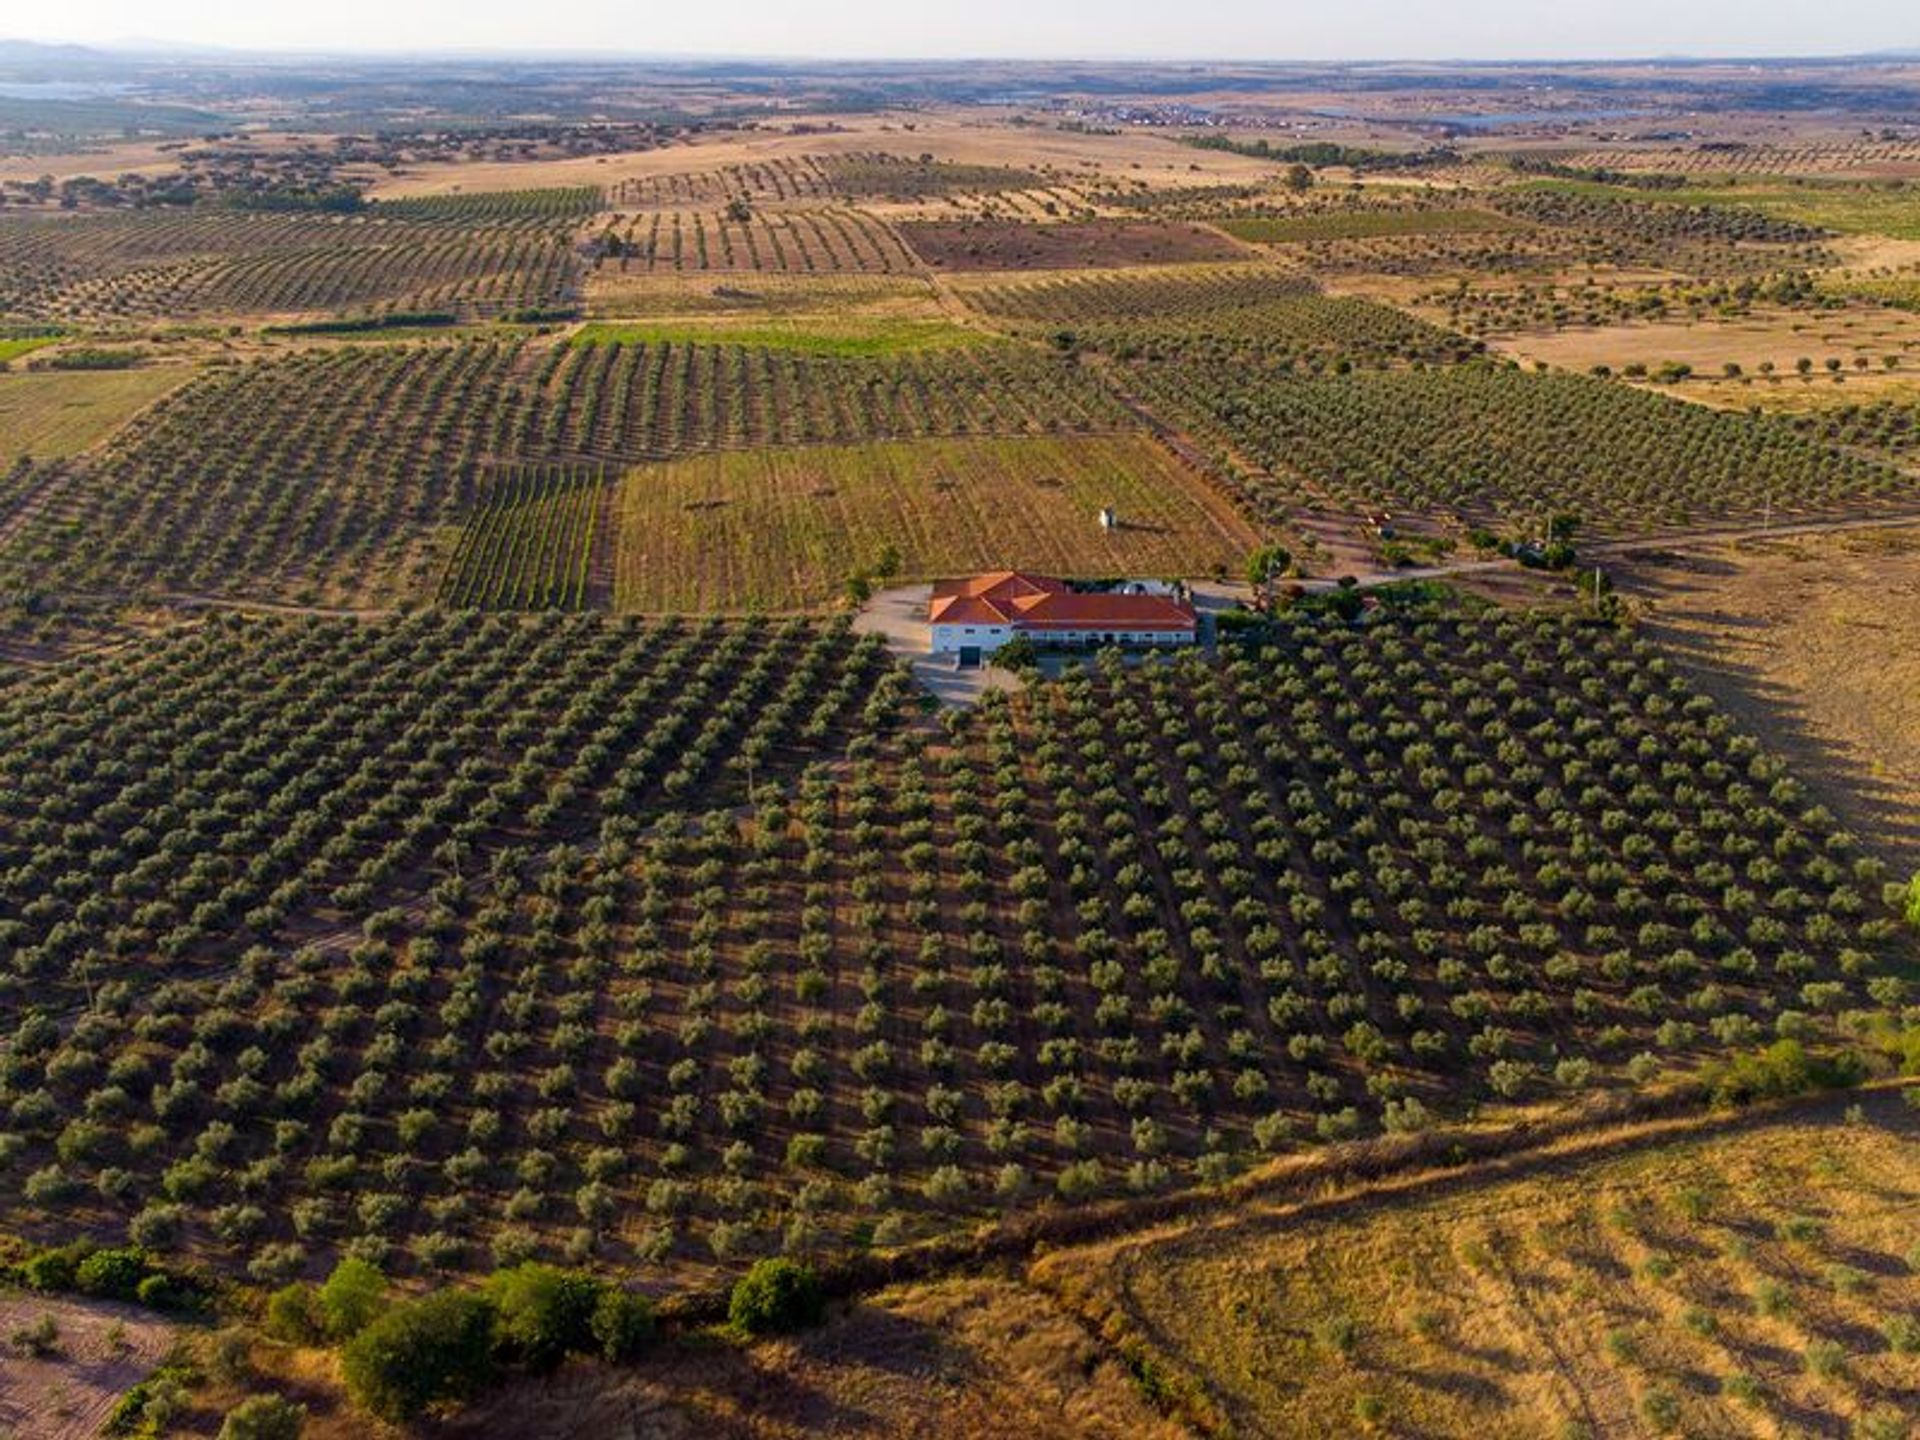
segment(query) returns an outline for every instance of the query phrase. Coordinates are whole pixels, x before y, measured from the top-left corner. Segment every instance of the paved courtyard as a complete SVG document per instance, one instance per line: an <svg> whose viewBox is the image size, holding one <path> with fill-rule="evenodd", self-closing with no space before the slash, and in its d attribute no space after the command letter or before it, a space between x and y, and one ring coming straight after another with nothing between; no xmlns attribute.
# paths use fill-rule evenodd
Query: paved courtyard
<svg viewBox="0 0 1920 1440"><path fill-rule="evenodd" d="M852 626L857 632L881 634L892 653L910 663L917 681L943 705L958 707L972 706L990 689L1014 691L1022 687L1017 675L990 665L960 670L951 658L932 656L930 627L926 617L932 590L930 583L896 587L875 593L856 616Z"/></svg>

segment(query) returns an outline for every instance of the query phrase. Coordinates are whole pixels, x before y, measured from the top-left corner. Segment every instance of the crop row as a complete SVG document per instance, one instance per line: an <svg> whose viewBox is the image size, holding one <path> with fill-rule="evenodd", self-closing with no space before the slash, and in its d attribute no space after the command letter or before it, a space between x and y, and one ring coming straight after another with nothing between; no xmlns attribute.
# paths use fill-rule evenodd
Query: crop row
<svg viewBox="0 0 1920 1440"><path fill-rule="evenodd" d="M1226 1177L1260 1155L1387 1129L1414 1130L1466 1102L1576 1093L1777 1036L1827 1036L1855 1008L1900 1000L1878 870L1773 762L1645 648L1608 630L1506 619L1282 627L1261 650L1079 676L954 719L947 741L904 738L761 794L754 813L656 829L611 825L596 850L500 851L487 867L441 866L419 908L375 917L360 938L248 954L232 973L102 993L70 1029L30 1017L12 1029L0 1093L0 1184L27 1229L87 1224L280 1277L345 1252L452 1269L565 1248L621 1264L904 1239L1047 1196L1069 1201ZM656 755L684 753L650 730Z"/></svg>
<svg viewBox="0 0 1920 1440"><path fill-rule="evenodd" d="M1821 407L1791 416L1791 423L1803 432L1836 444L1872 449L1903 457L1920 450L1920 405L1910 401L1885 399L1830 407Z"/></svg>
<svg viewBox="0 0 1920 1440"><path fill-rule="evenodd" d="M0 544L0 582L9 588L122 594L149 588L213 594L260 593L298 601L390 602L431 592L448 564L442 537L487 502L483 478L492 464L621 463L732 448L933 436L1078 433L1136 428L1099 380L1069 360L1014 345L982 345L859 359L727 346L620 343L557 345L539 353L513 341L434 343L338 347L205 371L138 419Z"/></svg>
<svg viewBox="0 0 1920 1440"><path fill-rule="evenodd" d="M1391 308L1353 297L1326 297L1307 279L1265 268L1225 267L1193 274L1127 273L996 285L966 292L971 303L991 319L1031 333L1071 332L1073 339L1127 358L1188 353L1213 348L1257 352L1271 359L1320 357L1337 359L1448 360L1471 354L1473 344Z"/></svg>
<svg viewBox="0 0 1920 1440"><path fill-rule="evenodd" d="M471 501L477 466L499 448L498 431L514 346L490 344L348 347L204 373L122 431L49 510L19 535L0 561L23 585L114 592L151 584L186 590L218 590L260 581L294 596L345 579L359 596L393 596L417 589L432 561L424 549L435 528L457 519Z"/></svg>
<svg viewBox="0 0 1920 1440"><path fill-rule="evenodd" d="M908 352L879 361L812 356L790 351L723 346L612 343L573 346L550 353L519 441L522 452L612 460L654 459L709 449L935 435L1020 433L1121 428L1125 414L1097 381L1068 362L1007 344Z"/></svg>
<svg viewBox="0 0 1920 1440"><path fill-rule="evenodd" d="M417 237L402 243L275 253L130 271L67 285L45 303L44 314L91 318L164 317L232 313L339 312L386 308L412 311L468 309L483 312L547 308L565 301L575 291L581 270L565 241L519 231L468 231Z"/></svg>
<svg viewBox="0 0 1920 1440"><path fill-rule="evenodd" d="M1296 379L1223 364L1142 365L1128 371L1137 388L1167 416L1226 442L1267 470L1297 498L1328 499L1344 508L1404 508L1523 520L1570 512L1606 533L1683 524L1704 519L1829 512L1913 495L1913 481L1887 466L1816 442L1777 417L1716 411L1615 383L1567 374L1538 375L1478 363L1437 368Z"/></svg>
<svg viewBox="0 0 1920 1440"><path fill-rule="evenodd" d="M604 194L598 186L579 186L415 197L376 201L370 208L370 214L380 217L489 226L518 221L574 221L586 219L604 208Z"/></svg>
<svg viewBox="0 0 1920 1440"><path fill-rule="evenodd" d="M440 303L468 298L526 305L549 304L570 291L578 268L571 251L572 222L525 215L472 224L422 219L214 213L206 216L87 216L57 220L18 218L0 222L0 312L44 319L342 308L379 302Z"/></svg>
<svg viewBox="0 0 1920 1440"><path fill-rule="evenodd" d="M1236 213L1233 217L1217 221L1219 227L1238 238L1255 244L1279 244L1318 240L1359 239L1401 235L1477 233L1512 229L1516 222L1496 212L1469 207L1355 205L1351 207L1299 212L1283 210L1272 213Z"/></svg>
<svg viewBox="0 0 1920 1440"><path fill-rule="evenodd" d="M737 199L754 202L828 199L832 195L831 183L818 160L812 157L782 157L725 167L716 170L630 177L607 188L608 201L616 209L642 209L656 207L675 209L724 205Z"/></svg>
<svg viewBox="0 0 1920 1440"><path fill-rule="evenodd" d="M651 627L591 616L493 617L437 612L396 622L216 621L0 692L0 1010L10 1031L27 1009L116 996L129 1002L200 965L229 966L244 947L359 920L415 890L423 865L463 874L495 847L591 837L603 818L738 796L745 764L773 777L813 753L847 723L884 727L892 702L884 651L837 628L671 623Z"/></svg>
<svg viewBox="0 0 1920 1440"><path fill-rule="evenodd" d="M601 266L621 272L737 270L792 272L870 271L883 273L916 269L916 262L884 224L860 212L840 207L811 210L757 211L742 219L719 213L653 210L611 220L596 240Z"/></svg>
<svg viewBox="0 0 1920 1440"><path fill-rule="evenodd" d="M1593 169L1615 169L1646 173L1781 176L1855 170L1869 173L1882 166L1910 166L1920 161L1920 142L1909 140L1867 140L1841 143L1767 144L1724 142L1693 147L1584 152L1560 157L1571 167Z"/></svg>
<svg viewBox="0 0 1920 1440"><path fill-rule="evenodd" d="M587 608L594 549L609 496L609 479L598 468L515 466L484 481L473 514L466 520L439 589L439 603L456 608L539 610Z"/></svg>
<svg viewBox="0 0 1920 1440"><path fill-rule="evenodd" d="M1641 1145L1624 1156L1436 1189L1352 1214L1282 1226L1197 1227L1148 1245L1091 1282L1097 1297L1083 1309L1153 1340L1155 1366L1219 1376L1211 1395L1244 1434L1557 1434L1712 1435L1790 1432L1901 1440L1920 1407L1920 1256L1902 1223L1920 1193L1910 1134L1895 1105L1869 1102L1848 1112L1728 1128L1689 1143ZM1042 1262L1039 1275L1075 1295L1073 1255Z"/></svg>

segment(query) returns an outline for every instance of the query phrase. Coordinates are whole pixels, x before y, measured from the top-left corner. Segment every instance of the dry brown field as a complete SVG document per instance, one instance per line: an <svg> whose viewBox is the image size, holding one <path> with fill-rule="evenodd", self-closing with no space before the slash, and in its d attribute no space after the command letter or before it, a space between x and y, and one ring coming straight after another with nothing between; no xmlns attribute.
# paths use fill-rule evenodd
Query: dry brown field
<svg viewBox="0 0 1920 1440"><path fill-rule="evenodd" d="M1247 157L1187 148L1170 135L1141 132L1105 135L1032 127L1012 128L963 113L937 111L916 116L910 130L892 118L871 116L816 117L838 127L830 133L798 133L774 125L757 131L716 133L642 152L552 161L485 163L429 168L382 179L369 194L381 198L592 184L610 185L626 178L700 172L775 158L880 152L966 164L1009 165L1124 176L1158 186L1186 185L1208 180L1249 180L1273 176L1279 167Z"/></svg>
<svg viewBox="0 0 1920 1440"><path fill-rule="evenodd" d="M434 1433L448 1437L636 1435L655 1440L794 1440L827 1435L855 1440L918 1436L928 1440L1169 1440L1188 1432L1158 1413L1116 1360L1045 1298L1016 1283L975 1277L882 1292L839 1313L823 1328L792 1340L742 1348L716 1343L677 1346L624 1371L581 1365L547 1382L514 1386Z"/></svg>
<svg viewBox="0 0 1920 1440"><path fill-rule="evenodd" d="M1682 658L1708 692L1789 759L1843 820L1906 866L1920 867L1920 527L1744 542L1701 552L1656 552L1633 555L1615 574L1623 591L1644 609L1655 636Z"/></svg>
<svg viewBox="0 0 1920 1440"><path fill-rule="evenodd" d="M846 578L894 550L900 579L917 580L1010 567L1070 576L1207 576L1218 567L1235 572L1259 541L1253 528L1226 502L1155 442L1138 435L935 440L723 452L632 471L621 491L617 607L635 611L754 612L817 609L835 602ZM1096 512L1108 504L1119 509L1121 528L1103 532Z"/></svg>
<svg viewBox="0 0 1920 1440"><path fill-rule="evenodd" d="M1504 1176L1499 1166L1432 1177L1386 1195L1363 1193L1284 1207L1247 1203L1217 1217L1132 1240L1042 1258L1033 1277L1135 1352L1137 1362L1218 1433L1251 1436L1606 1437L1776 1435L1901 1436L1920 1405L1920 1256L1911 1219L1920 1200L1920 1150L1912 1111L1884 1092L1849 1119L1840 1104L1578 1160L1537 1159Z"/></svg>
<svg viewBox="0 0 1920 1440"><path fill-rule="evenodd" d="M1617 371L1636 363L1653 368L1670 361L1690 364L1700 376L1717 376L1727 362L1754 373L1766 362L1783 374L1791 374L1800 358L1810 359L1818 369L1835 357L1851 372L1863 357L1875 371L1884 367L1884 356L1894 356L1909 368L1920 364L1920 314L1877 306L1856 305L1832 312L1765 307L1739 318L1633 323L1494 336L1490 342L1496 350L1527 362L1543 362L1562 369L1585 370L1602 363Z"/></svg>
<svg viewBox="0 0 1920 1440"><path fill-rule="evenodd" d="M74 455L100 442L145 408L185 382L194 372L190 365L167 365L116 371L47 371L0 375L0 466L10 465L23 454L43 459Z"/></svg>

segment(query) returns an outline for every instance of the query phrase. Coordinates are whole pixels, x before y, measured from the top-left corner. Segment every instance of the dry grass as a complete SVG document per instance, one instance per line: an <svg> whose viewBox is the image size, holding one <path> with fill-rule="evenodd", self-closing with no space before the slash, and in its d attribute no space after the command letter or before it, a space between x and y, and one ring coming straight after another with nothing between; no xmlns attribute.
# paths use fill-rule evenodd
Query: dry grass
<svg viewBox="0 0 1920 1440"><path fill-rule="evenodd" d="M1019 566L1067 576L1206 576L1217 566L1236 567L1258 538L1237 512L1155 443L1139 435L936 440L727 452L636 470L627 479L621 502L616 603L625 610L751 612L817 609L835 602L848 575L876 565L888 546L895 548L904 580ZM1097 510L1117 506L1122 528L1108 533L1097 525Z"/></svg>
<svg viewBox="0 0 1920 1440"><path fill-rule="evenodd" d="M1688 363L1700 376L1716 376L1729 361L1751 374L1768 361L1783 375L1792 375L1796 361L1804 356L1820 368L1829 357L1839 358L1850 372L1860 356L1879 371L1886 355L1901 357L1908 369L1920 363L1920 314L1864 305L1831 312L1759 308L1746 317L1717 320L1624 324L1495 337L1491 342L1497 350L1528 362L1541 361L1557 367L1583 371L1602 363L1617 371L1635 362L1653 368L1670 361Z"/></svg>
<svg viewBox="0 0 1920 1440"><path fill-rule="evenodd" d="M1820 789L1823 799L1848 823L1907 863L1920 866L1920 528L1732 544L1706 553L1637 554L1616 576L1625 593L1648 606L1655 635L1685 658L1708 692L1795 762L1796 772Z"/></svg>
<svg viewBox="0 0 1920 1440"><path fill-rule="evenodd" d="M0 375L0 466L10 465L23 453L40 459L62 457L78 453L106 438L142 409L185 382L193 372L188 366L166 366L119 371L40 372Z"/></svg>
<svg viewBox="0 0 1920 1440"><path fill-rule="evenodd" d="M1007 1440L1067 1440L1082 1437L1170 1440L1183 1432L1155 1412L1125 1375L1080 1328L1028 1289L1005 1281L970 1279L889 1291L854 1306L822 1329L797 1339L744 1349L688 1344L668 1349L628 1370L579 1365L551 1381L517 1386L482 1404L440 1433L463 1436L637 1435L662 1440L750 1437L754 1440L799 1440L803 1437L1003 1437Z"/></svg>
<svg viewBox="0 0 1920 1440"><path fill-rule="evenodd" d="M589 184L610 185L627 178L692 173L775 158L883 152L910 158L929 153L938 161L964 164L1007 165L1118 176L1156 186L1181 186L1210 181L1246 181L1274 175L1281 167L1236 155L1193 150L1170 135L1130 131L1117 135L1080 134L1042 128L984 123L972 109L936 110L917 113L910 133L886 116L809 117L814 124L832 117L837 128L831 133L790 133L775 129L713 133L690 142L625 154L557 160L437 166L379 180L370 193L376 198Z"/></svg>
<svg viewBox="0 0 1920 1440"><path fill-rule="evenodd" d="M772 315L895 319L936 318L942 313L938 296L929 280L913 276L842 274L833 275L672 273L626 273L604 269L591 274L584 290L590 313L597 317L630 317L664 315L709 316L752 323Z"/></svg>
<svg viewBox="0 0 1920 1440"><path fill-rule="evenodd" d="M1920 404L1920 379L1911 368L1890 373L1881 370L1864 374L1849 372L1837 377L1820 371L1809 377L1794 375L1769 379L1749 375L1739 379L1693 380L1676 387L1663 387L1666 392L1702 404L1731 409L1760 408L1774 413L1799 414L1878 402Z"/></svg>
<svg viewBox="0 0 1920 1440"><path fill-rule="evenodd" d="M1462 1174L1383 1201L1363 1196L1301 1211L1237 1214L1160 1237L1041 1260L1035 1276L1101 1315L1173 1383L1194 1382L1235 1433L1281 1437L1373 1433L1431 1436L1842 1434L1865 1414L1911 1415L1920 1401L1920 1355L1896 1352L1882 1331L1920 1306L1911 1216L1920 1199L1920 1156L1909 1111L1883 1094L1862 1125L1844 1122L1838 1108L1574 1164L1541 1164L1509 1179Z"/></svg>

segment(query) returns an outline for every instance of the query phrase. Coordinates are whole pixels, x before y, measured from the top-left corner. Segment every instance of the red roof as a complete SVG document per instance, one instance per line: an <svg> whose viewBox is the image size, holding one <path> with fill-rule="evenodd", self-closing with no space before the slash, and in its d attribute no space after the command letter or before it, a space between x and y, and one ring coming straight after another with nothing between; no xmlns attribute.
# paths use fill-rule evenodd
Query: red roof
<svg viewBox="0 0 1920 1440"><path fill-rule="evenodd" d="M1003 625L1039 631L1082 630L1194 632L1197 618L1191 605L1165 596L1110 593L1073 593L1060 581L1013 572L1000 572L968 580L937 583L929 607L930 623Z"/></svg>
<svg viewBox="0 0 1920 1440"><path fill-rule="evenodd" d="M946 624L973 624L1002 625L1010 622L1011 617L1005 609L989 600L966 595L937 596L930 604L929 617L932 622Z"/></svg>
<svg viewBox="0 0 1920 1440"><path fill-rule="evenodd" d="M1039 630L1076 629L1104 629L1120 631L1193 631L1196 623L1195 611L1187 604L1163 596L1104 593L1090 594L1067 593L1039 597L1021 606L1017 626Z"/></svg>
<svg viewBox="0 0 1920 1440"><path fill-rule="evenodd" d="M1067 586L1059 580L1012 571L990 573L965 579L938 581L933 587L934 600L956 596L980 598L996 602L1004 602L1027 596L1066 592Z"/></svg>

